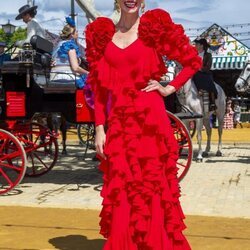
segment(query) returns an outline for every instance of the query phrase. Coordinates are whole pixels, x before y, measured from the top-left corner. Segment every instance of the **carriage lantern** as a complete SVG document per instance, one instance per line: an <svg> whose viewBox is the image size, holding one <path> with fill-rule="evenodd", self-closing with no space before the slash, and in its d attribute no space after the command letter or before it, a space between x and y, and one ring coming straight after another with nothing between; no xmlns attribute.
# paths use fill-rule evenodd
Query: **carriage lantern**
<svg viewBox="0 0 250 250"><path fill-rule="evenodd" d="M2 28L5 33L5 34L10 35L12 35L14 33L16 26L10 23L10 20L8 20L8 23L2 25Z"/></svg>
<svg viewBox="0 0 250 250"><path fill-rule="evenodd" d="M10 20L8 20L8 23L4 24L1 25L3 30L7 37L7 44L9 44L11 35L15 32L15 30L16 26L10 23Z"/></svg>

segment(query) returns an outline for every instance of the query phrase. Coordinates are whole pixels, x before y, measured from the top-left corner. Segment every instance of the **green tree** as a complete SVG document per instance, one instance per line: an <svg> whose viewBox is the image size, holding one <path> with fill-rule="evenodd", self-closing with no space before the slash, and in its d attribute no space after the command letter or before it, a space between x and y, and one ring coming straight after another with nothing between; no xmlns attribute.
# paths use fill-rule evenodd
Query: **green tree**
<svg viewBox="0 0 250 250"><path fill-rule="evenodd" d="M15 30L15 31L12 35L10 39L10 43L12 44L19 40L24 40L27 36L27 28L23 28L19 27L19 28Z"/></svg>
<svg viewBox="0 0 250 250"><path fill-rule="evenodd" d="M16 41L25 39L27 35L27 30L26 28L22 28L20 27L16 29L14 33L8 36L3 30L1 27L0 32L0 41L4 41L5 42L9 45L14 44Z"/></svg>
<svg viewBox="0 0 250 250"><path fill-rule="evenodd" d="M2 28L0 30L0 41L7 42L7 37Z"/></svg>

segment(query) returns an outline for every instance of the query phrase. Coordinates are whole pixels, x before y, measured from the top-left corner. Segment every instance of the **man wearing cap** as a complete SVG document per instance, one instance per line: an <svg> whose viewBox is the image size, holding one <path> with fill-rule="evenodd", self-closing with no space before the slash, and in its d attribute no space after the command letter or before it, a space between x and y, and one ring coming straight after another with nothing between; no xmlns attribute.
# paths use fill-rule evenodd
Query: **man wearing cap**
<svg viewBox="0 0 250 250"><path fill-rule="evenodd" d="M200 57L202 58L203 62L202 68L194 75L193 80L196 86L199 93L202 90L208 91L209 95L209 99L210 103L209 107L210 111L214 111L216 109L215 100L217 97L217 92L213 79L211 71L210 72L212 65L212 54L207 51L210 46L205 38L200 38L202 39L197 39L194 41L196 49L197 49Z"/></svg>
<svg viewBox="0 0 250 250"><path fill-rule="evenodd" d="M0 67L2 66L4 61L9 61L11 60L11 56L4 51L6 46L6 43L1 41L0 42Z"/></svg>
<svg viewBox="0 0 250 250"><path fill-rule="evenodd" d="M24 5L19 9L19 13L16 17L15 19L18 20L23 19L23 23L24 21L27 25L27 38L24 40L18 41L14 44L17 45L15 46L22 47L24 43L29 43L31 38L33 35L37 35L43 38L45 37L45 32L44 30L35 18L34 18L37 13L37 6Z"/></svg>

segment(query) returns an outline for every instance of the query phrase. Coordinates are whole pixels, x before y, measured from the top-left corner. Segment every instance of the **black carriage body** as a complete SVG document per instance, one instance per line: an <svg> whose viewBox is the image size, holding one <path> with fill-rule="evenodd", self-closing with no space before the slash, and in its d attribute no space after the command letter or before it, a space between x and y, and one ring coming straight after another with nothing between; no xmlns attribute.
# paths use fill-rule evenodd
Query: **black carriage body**
<svg viewBox="0 0 250 250"><path fill-rule="evenodd" d="M42 85L37 83L34 76L39 76L43 77L45 74L40 69L32 68L28 68L17 62L8 62L2 69L2 86L0 103L1 109L0 119L3 120L31 119L34 114L38 112L61 112L69 122L76 122L76 98L74 86L62 89L60 85L57 87L53 86L54 91L48 90L52 88L50 83L43 82ZM43 81L46 81L45 76Z"/></svg>
<svg viewBox="0 0 250 250"><path fill-rule="evenodd" d="M50 82L46 78L47 72L40 68L35 65L28 67L17 62L10 62L5 64L2 70L2 86L0 96L0 120L12 120L31 119L35 113L39 113L43 112L48 113L54 112L63 114L67 121L74 123L93 122L93 116L91 110L86 105L84 97L83 90L77 90L74 84L61 84Z"/></svg>
<svg viewBox="0 0 250 250"><path fill-rule="evenodd" d="M0 91L0 120L10 120L31 119L35 113L43 112L48 113L52 112L61 113L70 123L80 123L93 122L93 112L86 103L84 96L83 90L77 90L74 81L70 83L49 82L50 75L51 53L53 49L53 44L50 42L38 36L33 36L31 39L30 44L26 44L19 52L18 60L15 61L5 62L1 69L2 81Z"/></svg>

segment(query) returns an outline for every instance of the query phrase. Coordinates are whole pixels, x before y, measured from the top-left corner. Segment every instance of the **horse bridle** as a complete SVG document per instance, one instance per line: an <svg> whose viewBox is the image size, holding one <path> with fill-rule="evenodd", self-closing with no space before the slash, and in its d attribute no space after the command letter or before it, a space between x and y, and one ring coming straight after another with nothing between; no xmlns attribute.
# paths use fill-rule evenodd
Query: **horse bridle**
<svg viewBox="0 0 250 250"><path fill-rule="evenodd" d="M243 82L243 87L246 88L244 87L248 85L248 81L250 77L250 73L246 79L245 80L242 76L241 78L241 75L237 78L241 79ZM243 72L244 72L246 67L247 67L248 64L250 64L250 61L248 61L245 66Z"/></svg>

